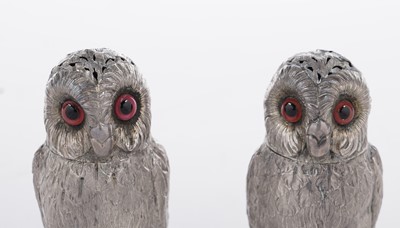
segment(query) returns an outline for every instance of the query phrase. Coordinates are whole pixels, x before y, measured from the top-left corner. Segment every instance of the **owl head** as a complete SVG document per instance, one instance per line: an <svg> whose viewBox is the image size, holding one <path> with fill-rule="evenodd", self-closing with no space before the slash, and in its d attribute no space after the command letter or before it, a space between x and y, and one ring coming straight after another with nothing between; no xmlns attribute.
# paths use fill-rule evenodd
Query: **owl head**
<svg viewBox="0 0 400 228"><path fill-rule="evenodd" d="M53 68L47 84L44 110L45 124L47 135L46 144L52 152L69 159L87 161L94 161L103 160L118 155L122 156L136 151L146 146L151 137L150 132L151 117L149 92L135 64L128 58L107 49L86 49L69 54L60 64Z"/></svg>
<svg viewBox="0 0 400 228"><path fill-rule="evenodd" d="M314 52L301 53L294 56L280 66L273 79L264 101L266 132L266 145L274 152L282 156L292 159L306 158L322 162L329 162L349 159L364 152L368 148L367 131L367 121L370 108L370 101L369 92L361 73L353 66L351 62L339 54L329 51L318 50Z"/></svg>

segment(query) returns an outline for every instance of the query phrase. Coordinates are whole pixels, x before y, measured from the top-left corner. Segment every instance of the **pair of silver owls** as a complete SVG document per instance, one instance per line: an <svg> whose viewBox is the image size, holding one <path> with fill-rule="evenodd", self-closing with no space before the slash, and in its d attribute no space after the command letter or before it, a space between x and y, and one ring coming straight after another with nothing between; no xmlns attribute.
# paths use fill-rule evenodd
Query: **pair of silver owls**
<svg viewBox="0 0 400 228"><path fill-rule="evenodd" d="M126 227L155 228L167 227L168 214L169 168L168 160L164 148L155 142L150 133L151 117L149 92L134 63L128 58L107 49L81 50L68 55L59 65L53 68L47 85L44 114L47 137L45 142L36 153L33 162L33 182L44 226L48 228L63 227L81 228L86 227L122 228ZM334 52L317 50L319 51L298 54L282 64L278 70L264 100L266 133L265 141L251 159L247 179L247 209L250 228L371 228L375 226L382 200L382 167L378 151L367 141L367 120L370 107L370 98L366 84L359 71L345 58Z"/></svg>

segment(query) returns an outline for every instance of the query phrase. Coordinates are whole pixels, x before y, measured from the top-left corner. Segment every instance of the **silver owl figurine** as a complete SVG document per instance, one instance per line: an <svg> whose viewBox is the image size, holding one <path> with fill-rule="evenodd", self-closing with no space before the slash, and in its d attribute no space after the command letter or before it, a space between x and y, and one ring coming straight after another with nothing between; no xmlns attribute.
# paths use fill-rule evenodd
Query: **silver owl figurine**
<svg viewBox="0 0 400 228"><path fill-rule="evenodd" d="M251 159L247 177L247 211L251 228L371 228L375 226L380 209L383 195L382 176L382 163L377 149L367 141L367 122L370 109L370 98L367 86L360 72L343 56L330 51L316 50L318 51L298 54L282 64L275 75L264 100L266 134L265 141Z"/></svg>
<svg viewBox="0 0 400 228"><path fill-rule="evenodd" d="M155 142L150 133L151 117L149 92L135 64L128 58L107 49L88 49L69 54L60 64L52 69L46 90L44 116L47 135L46 141L35 154L33 162L33 181L44 227L49 228L85 228L89 227L112 228L138 227L143 228L160 228L167 227L167 214L169 183L169 166L167 157L163 147Z"/></svg>

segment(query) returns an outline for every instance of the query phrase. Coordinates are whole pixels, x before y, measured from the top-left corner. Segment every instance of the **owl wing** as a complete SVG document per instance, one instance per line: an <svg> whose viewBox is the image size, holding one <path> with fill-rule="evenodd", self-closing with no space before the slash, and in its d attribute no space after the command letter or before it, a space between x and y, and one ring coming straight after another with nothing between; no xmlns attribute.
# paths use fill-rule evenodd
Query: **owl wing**
<svg viewBox="0 0 400 228"><path fill-rule="evenodd" d="M270 186L266 183L265 178L265 173L268 169L267 164L268 163L263 150L263 146L262 145L254 155L253 155L249 165L247 177L247 211L249 222L250 227L266 227L267 222L269 215L265 214L267 210L268 212L274 211L270 207L273 203L268 203L269 199L266 192L270 191Z"/></svg>
<svg viewBox="0 0 400 228"><path fill-rule="evenodd" d="M381 206L382 202L383 194L383 186L382 171L383 173L381 159L378 151L377 148L372 145L370 145L370 149L371 155L370 160L372 168L373 169L375 182L373 196L371 207L372 217L372 222L374 228L375 226Z"/></svg>
<svg viewBox="0 0 400 228"><path fill-rule="evenodd" d="M153 149L153 153L154 157L153 162L154 168L152 169L152 173L155 195L155 203L157 207L158 218L165 218L165 220L162 219L157 227L166 227L168 218L167 210L168 206L169 184L169 162L164 148L160 144L156 144Z"/></svg>
<svg viewBox="0 0 400 228"><path fill-rule="evenodd" d="M41 175L44 159L45 161L44 156L45 151L44 149L44 145L42 145L36 152L34 156L32 167L33 178L33 182L36 198L38 202L42 218L43 220L43 213L41 203L40 189L39 188L41 180Z"/></svg>

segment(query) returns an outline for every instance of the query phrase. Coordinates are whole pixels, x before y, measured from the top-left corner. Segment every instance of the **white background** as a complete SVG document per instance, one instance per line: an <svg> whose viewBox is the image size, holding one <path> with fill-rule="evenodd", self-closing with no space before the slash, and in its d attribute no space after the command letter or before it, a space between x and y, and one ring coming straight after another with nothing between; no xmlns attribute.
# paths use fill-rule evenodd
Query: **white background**
<svg viewBox="0 0 400 228"><path fill-rule="evenodd" d="M400 117L399 81L400 37L400 1L272 1L199 1L190 4L185 1L145 1L148 3L112 1L4 1L0 3L0 171L0 227L41 227L41 220L32 185L31 162L35 151L44 141L43 106L45 85L51 69L68 53L85 48L107 47L131 57L145 77L151 90L153 119L152 130L153 136L166 147L171 164L170 213L170 228L203 228L214 227L235 228L248 227L246 212L245 183L248 163L253 153L262 142L265 134L263 119L263 97L271 78L282 61L299 52L321 49L333 50L349 58L367 79L373 101L369 122L369 141L378 146L384 165L384 200L377 227L398 227L400 207L399 123Z"/></svg>

